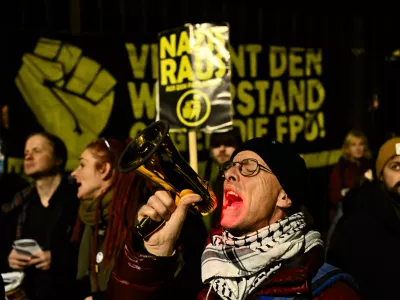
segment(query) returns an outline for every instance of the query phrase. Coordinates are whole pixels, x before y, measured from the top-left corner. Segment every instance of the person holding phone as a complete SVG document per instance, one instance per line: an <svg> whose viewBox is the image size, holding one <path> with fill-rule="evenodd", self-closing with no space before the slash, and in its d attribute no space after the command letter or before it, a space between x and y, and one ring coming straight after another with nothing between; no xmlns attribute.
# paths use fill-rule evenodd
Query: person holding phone
<svg viewBox="0 0 400 300"><path fill-rule="evenodd" d="M63 299L74 299L74 288L77 263L78 243L72 243L71 238L78 210L79 201L76 195L76 186L64 171L67 159L67 150L63 141L58 137L46 132L31 134L26 140L24 158L24 172L33 179L33 184L15 195L14 199L9 203L3 204L1 208L3 213L11 212L15 210L19 212L16 234L16 240L28 239L35 240L42 250L31 255L12 249L8 257L8 262L11 269L15 271L22 271L26 274L23 283L23 288L28 298L32 300Z"/></svg>

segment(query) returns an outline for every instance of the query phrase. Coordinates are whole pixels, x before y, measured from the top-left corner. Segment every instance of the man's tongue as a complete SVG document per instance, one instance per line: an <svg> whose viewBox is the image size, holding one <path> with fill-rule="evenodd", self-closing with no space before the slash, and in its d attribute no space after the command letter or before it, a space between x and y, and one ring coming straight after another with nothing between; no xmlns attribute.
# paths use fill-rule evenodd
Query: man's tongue
<svg viewBox="0 0 400 300"><path fill-rule="evenodd" d="M243 203L243 201L240 196L231 194L226 194L225 197L225 202L224 209L228 209L235 210L239 208Z"/></svg>

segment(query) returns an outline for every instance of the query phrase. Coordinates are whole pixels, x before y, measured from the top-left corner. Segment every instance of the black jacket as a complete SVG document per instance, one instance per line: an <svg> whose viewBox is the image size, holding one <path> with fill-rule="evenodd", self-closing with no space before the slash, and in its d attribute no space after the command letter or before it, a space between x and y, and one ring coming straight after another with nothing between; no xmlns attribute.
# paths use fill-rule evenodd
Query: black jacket
<svg viewBox="0 0 400 300"><path fill-rule="evenodd" d="M331 240L327 255L327 261L351 274L357 279L365 299L388 299L399 294L398 281L400 277L400 221L393 204L393 200L380 182L366 183L360 188L350 192L343 202L344 215L339 221Z"/></svg>
<svg viewBox="0 0 400 300"><path fill-rule="evenodd" d="M26 276L24 282L25 290L31 300L64 299L74 299L75 291L77 263L77 259L79 244L71 242L71 238L76 220L79 204L76 187L74 183L68 180L68 176L64 176L59 186L53 195L46 210L51 210L50 214L46 211L45 215L46 219L45 226L39 226L41 215L37 216L32 210L40 211L40 200L37 194L36 190L34 190L25 204L23 209L26 213L26 219L22 227L22 238L35 238L44 250L50 250L52 258L50 270L46 271L38 270L34 266L24 269ZM46 231L37 233L38 229Z"/></svg>

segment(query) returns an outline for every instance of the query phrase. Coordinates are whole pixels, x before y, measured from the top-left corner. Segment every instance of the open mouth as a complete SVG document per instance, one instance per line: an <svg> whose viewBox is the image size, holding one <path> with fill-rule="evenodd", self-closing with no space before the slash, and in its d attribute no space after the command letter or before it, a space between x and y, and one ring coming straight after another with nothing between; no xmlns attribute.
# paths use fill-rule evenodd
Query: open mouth
<svg viewBox="0 0 400 300"><path fill-rule="evenodd" d="M226 190L225 192L223 205L223 209L227 209L234 210L238 209L243 203L243 200L240 195L236 192L232 190Z"/></svg>

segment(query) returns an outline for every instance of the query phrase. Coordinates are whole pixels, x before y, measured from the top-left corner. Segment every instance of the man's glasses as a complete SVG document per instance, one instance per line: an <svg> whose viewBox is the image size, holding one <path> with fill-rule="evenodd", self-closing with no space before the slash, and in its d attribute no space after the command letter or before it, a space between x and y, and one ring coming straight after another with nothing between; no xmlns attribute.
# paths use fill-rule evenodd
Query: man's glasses
<svg viewBox="0 0 400 300"><path fill-rule="evenodd" d="M223 164L220 168L220 173L222 177L226 178L226 173L229 169L238 164L239 166L239 170L242 175L248 177L257 175L261 169L262 170L265 171L271 174L273 174L271 170L263 166L255 159L251 158L246 158L248 159L245 159L240 162L236 162L228 161Z"/></svg>

